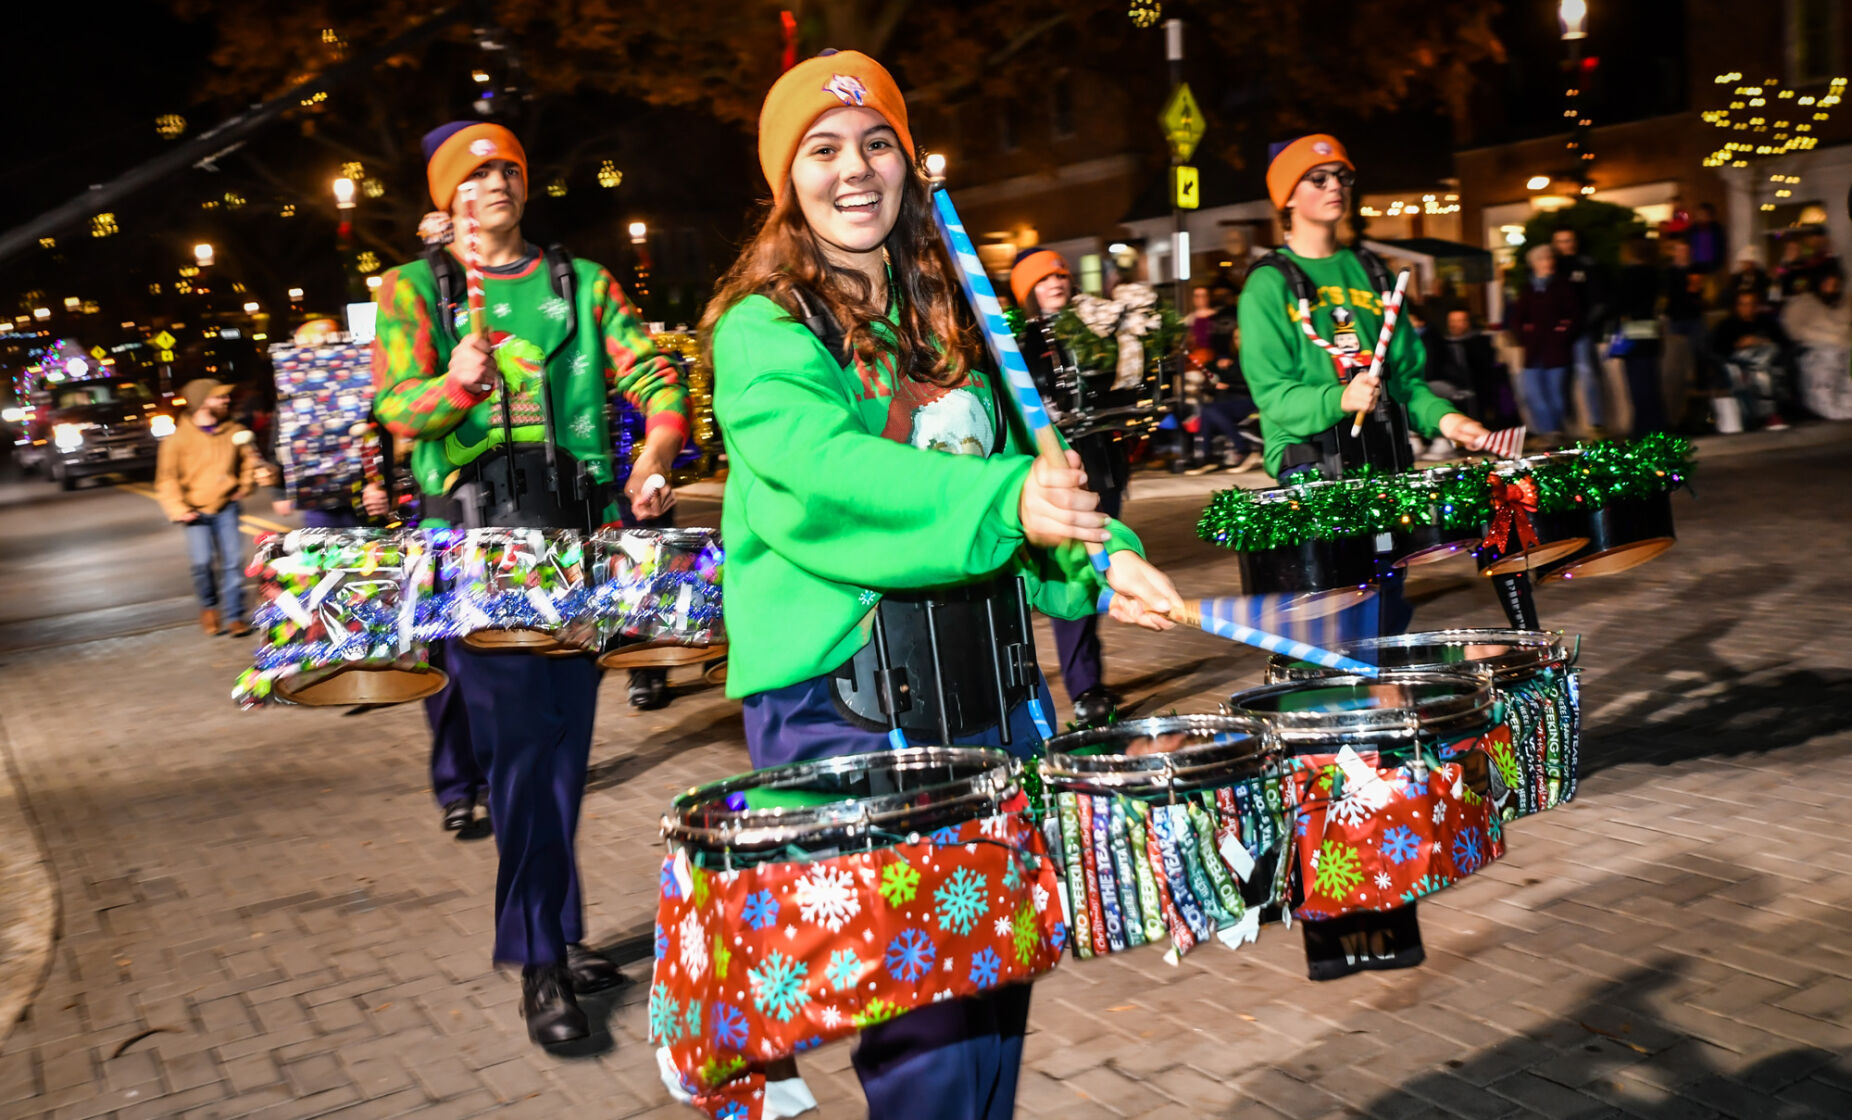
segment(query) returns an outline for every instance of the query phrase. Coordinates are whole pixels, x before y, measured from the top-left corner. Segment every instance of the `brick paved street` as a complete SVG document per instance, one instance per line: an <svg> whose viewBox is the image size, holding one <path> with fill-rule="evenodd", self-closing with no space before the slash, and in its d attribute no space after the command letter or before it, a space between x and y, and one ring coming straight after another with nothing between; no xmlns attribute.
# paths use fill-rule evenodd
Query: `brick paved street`
<svg viewBox="0 0 1852 1120"><path fill-rule="evenodd" d="M1273 928L1240 952L1204 947L1170 968L1152 950L1064 965L1036 989L1019 1112L1063 1117L1738 1117L1852 1117L1852 718L1852 597L1845 591L1848 430L1827 445L1719 459L1697 474L1698 498L1678 495L1679 547L1635 572L1539 594L1545 624L1583 634L1586 779L1574 804L1514 826L1505 860L1421 905L1429 962L1419 969L1310 983L1297 933ZM638 982L588 1003L602 1031L572 1054L545 1054L528 1044L517 1012L518 982L489 968L493 848L441 834L426 785L420 710L236 712L225 697L246 650L185 626L0 656L0 732L56 873L62 911L51 974L26 1017L0 1045L0 1115L11 1117L682 1117L658 1083L643 1024L660 812L677 789L747 768L736 707L692 686L665 712L633 714L616 678L605 687L580 842L592 933ZM1203 710L1260 675L1262 656L1199 634L1147 635L1110 630L1109 675L1149 709ZM1135 500L1128 517L1188 594L1234 591L1234 561L1192 538L1200 496ZM1417 627L1503 624L1488 589L1454 567L1416 581ZM846 1044L803 1059L827 1118L861 1112Z"/></svg>

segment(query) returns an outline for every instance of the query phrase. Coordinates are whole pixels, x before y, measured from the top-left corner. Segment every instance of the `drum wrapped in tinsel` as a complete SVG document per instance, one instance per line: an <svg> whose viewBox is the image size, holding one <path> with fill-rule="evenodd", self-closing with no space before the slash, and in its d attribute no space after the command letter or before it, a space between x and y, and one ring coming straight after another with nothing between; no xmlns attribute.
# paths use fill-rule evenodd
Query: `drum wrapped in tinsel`
<svg viewBox="0 0 1852 1120"><path fill-rule="evenodd" d="M481 528L461 531L430 530L445 541L445 578L451 592L451 618L455 631L472 649L515 649L551 653L576 653L598 649L602 636L586 569L585 534L571 529Z"/></svg>
<svg viewBox="0 0 1852 1120"><path fill-rule="evenodd" d="M426 641L442 628L442 605L433 592L437 565L429 539L419 532L357 528L351 529L304 529L260 538L248 574L260 579L259 604L252 619L261 640L253 665L238 677L232 695L244 708L277 701L312 706L396 703L423 698L442 689L447 677L429 666Z"/></svg>
<svg viewBox="0 0 1852 1120"><path fill-rule="evenodd" d="M594 610L606 635L600 664L607 668L630 668L707 662L725 656L721 585L725 556L717 532L710 529L630 529L606 528L593 535L589 549L596 585Z"/></svg>

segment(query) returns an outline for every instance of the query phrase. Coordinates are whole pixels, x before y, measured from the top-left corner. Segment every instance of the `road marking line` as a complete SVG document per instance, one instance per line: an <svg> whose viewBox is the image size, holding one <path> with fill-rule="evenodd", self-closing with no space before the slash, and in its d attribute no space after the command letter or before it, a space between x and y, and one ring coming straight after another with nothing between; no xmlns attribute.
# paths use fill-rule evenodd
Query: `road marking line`
<svg viewBox="0 0 1852 1120"><path fill-rule="evenodd" d="M262 518L246 514L241 517L243 521L270 531L287 533L291 531L288 526Z"/></svg>
<svg viewBox="0 0 1852 1120"><path fill-rule="evenodd" d="M255 538L271 532L291 532L288 526L256 516L246 514L241 516L240 531ZM118 488L143 496L158 503L159 499L154 490L140 483L124 482L117 484Z"/></svg>

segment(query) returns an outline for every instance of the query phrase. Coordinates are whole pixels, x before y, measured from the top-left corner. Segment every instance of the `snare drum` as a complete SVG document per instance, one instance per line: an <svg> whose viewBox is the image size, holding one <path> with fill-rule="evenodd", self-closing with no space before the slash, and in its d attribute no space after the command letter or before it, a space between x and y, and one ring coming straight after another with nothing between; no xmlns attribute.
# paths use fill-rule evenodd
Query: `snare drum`
<svg viewBox="0 0 1852 1120"><path fill-rule="evenodd" d="M576 530L492 527L467 530L450 554L452 562L448 567L453 625L466 645L478 650L514 650L563 655L579 654L598 648L600 631L586 572L584 535Z"/></svg>
<svg viewBox="0 0 1852 1120"><path fill-rule="evenodd" d="M1225 929L1242 928L1249 937L1258 927L1260 908L1278 901L1286 879L1273 873L1285 862L1291 836L1284 809L1277 743L1266 723L1250 717L1197 715L1142 719L1079 731L1049 739L1041 773L1044 789L1043 833L1063 875L1061 897L1075 956L1087 958L1168 939L1180 955Z"/></svg>
<svg viewBox="0 0 1852 1120"><path fill-rule="evenodd" d="M933 747L840 757L768 769L690 790L675 800L662 825L672 851L662 867L648 1027L702 1107L717 1115L732 1102L749 1106L763 1086L763 1065L942 999L963 997L1033 978L1056 965L1066 933L1059 908L1054 866L1026 813L1018 763L998 750Z"/></svg>
<svg viewBox="0 0 1852 1120"><path fill-rule="evenodd" d="M261 638L254 665L238 677L232 696L246 708L275 701L315 707L399 703L428 697L443 688L447 675L429 666L425 636L436 623L437 606L433 593L436 564L427 538L418 532L348 528L299 530L261 538L247 574L260 578L260 604L252 618Z"/></svg>
<svg viewBox="0 0 1852 1120"><path fill-rule="evenodd" d="M1282 742L1291 783L1297 833L1298 917L1325 921L1352 913L1398 909L1480 870L1504 852L1502 824L1490 801L1489 767L1478 763L1480 739L1494 730L1490 671L1387 671L1373 677L1343 675L1269 685L1233 695L1230 709L1269 721Z"/></svg>
<svg viewBox="0 0 1852 1120"><path fill-rule="evenodd" d="M1362 533L1333 539L1307 539L1301 543L1236 553L1245 594L1320 592L1359 588L1373 581L1377 574L1374 541L1369 533ZM1313 481L1253 494L1251 499L1259 504L1282 503L1310 504L1318 502L1328 488L1360 486L1357 480Z"/></svg>
<svg viewBox="0 0 1852 1120"><path fill-rule="evenodd" d="M1578 461L1581 451L1560 451L1499 463L1488 482L1494 487L1493 519L1477 555L1479 568L1488 576L1507 575L1537 568L1575 553L1588 544L1584 515L1576 513L1545 513L1537 511L1535 483L1529 478L1531 469L1549 462L1557 464ZM1497 495L1504 492L1504 513Z"/></svg>
<svg viewBox="0 0 1852 1120"><path fill-rule="evenodd" d="M598 583L597 608L605 633L605 650L598 662L607 669L692 664L713 661L725 654L721 583L725 556L715 529L682 529L605 529L593 535L590 549Z"/></svg>
<svg viewBox="0 0 1852 1120"><path fill-rule="evenodd" d="M1479 740L1491 768L1491 798L1502 819L1508 820L1547 809L1572 799L1576 791L1580 738L1579 695L1575 666L1579 643L1561 634L1501 629L1458 629L1365 639L1345 645L1339 652L1386 668L1438 672L1468 664L1490 672L1495 706L1493 730ZM1314 679L1334 675L1332 670L1276 655L1267 666L1270 682Z"/></svg>

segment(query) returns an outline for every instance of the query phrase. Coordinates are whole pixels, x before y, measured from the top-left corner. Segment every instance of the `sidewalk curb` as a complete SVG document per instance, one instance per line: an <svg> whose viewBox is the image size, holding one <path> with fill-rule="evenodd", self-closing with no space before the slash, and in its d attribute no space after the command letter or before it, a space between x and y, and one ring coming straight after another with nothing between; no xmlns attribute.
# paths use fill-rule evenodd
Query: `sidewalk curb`
<svg viewBox="0 0 1852 1120"><path fill-rule="evenodd" d="M55 874L41 839L41 831L21 782L9 731L0 719L0 1051L4 1051L5 1040L22 1017L49 974L61 914Z"/></svg>

